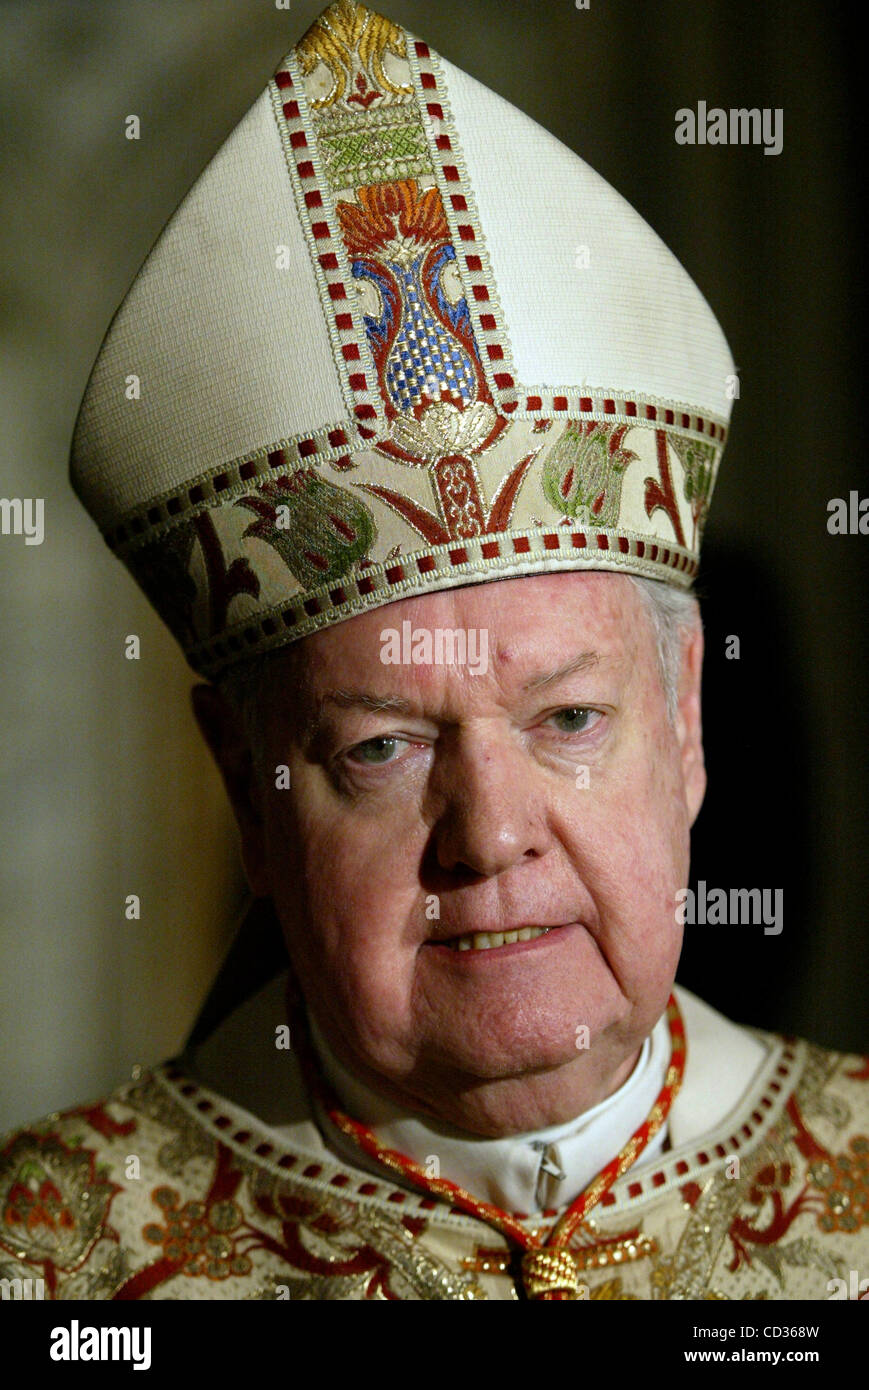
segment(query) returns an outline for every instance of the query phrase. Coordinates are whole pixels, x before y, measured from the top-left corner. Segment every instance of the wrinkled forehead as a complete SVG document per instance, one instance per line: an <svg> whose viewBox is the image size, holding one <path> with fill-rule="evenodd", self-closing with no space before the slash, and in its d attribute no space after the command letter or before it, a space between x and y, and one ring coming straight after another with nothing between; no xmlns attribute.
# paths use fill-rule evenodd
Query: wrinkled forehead
<svg viewBox="0 0 869 1390"><path fill-rule="evenodd" d="M272 670L279 686L310 707L334 692L368 690L373 693L451 680L456 685L494 681L507 687L545 684L570 669L624 672L648 667L654 673L654 629L649 611L632 579L612 572L572 572L489 582L413 596L360 615L302 639L288 651L275 656Z"/></svg>

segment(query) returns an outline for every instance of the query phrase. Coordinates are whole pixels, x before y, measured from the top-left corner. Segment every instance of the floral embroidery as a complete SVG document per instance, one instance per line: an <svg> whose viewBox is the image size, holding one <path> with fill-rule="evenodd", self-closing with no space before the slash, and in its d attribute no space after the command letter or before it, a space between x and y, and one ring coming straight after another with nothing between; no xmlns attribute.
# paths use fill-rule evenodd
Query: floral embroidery
<svg viewBox="0 0 869 1390"><path fill-rule="evenodd" d="M617 525L620 509L622 477L627 467L639 456L623 445L628 426L615 426L590 420L572 422L544 459L541 477L543 491L547 499L560 514L580 523L608 527Z"/></svg>
<svg viewBox="0 0 869 1390"><path fill-rule="evenodd" d="M369 286L378 311L363 314L366 332L376 364L380 389L390 418L426 397L451 399L464 403L489 397L465 299L457 279L450 289L448 278L456 258L437 188L420 193L414 179L358 189L358 203L338 202L337 210L355 279Z"/></svg>
<svg viewBox="0 0 869 1390"><path fill-rule="evenodd" d="M406 93L411 90L409 84L395 84L387 76L384 65L387 54L406 57L405 35L401 28L391 21L347 0L338 0L311 25L295 48L302 72L309 75L321 64L325 65L332 77L331 89L324 95L315 99L315 107L330 107L343 98L352 84L356 89L346 100L367 106L384 92Z"/></svg>
<svg viewBox="0 0 869 1390"><path fill-rule="evenodd" d="M152 1200L164 1211L164 1224L148 1223L143 1229L143 1236L149 1243L160 1246L166 1260L174 1269L188 1277L202 1276L215 1280L227 1279L231 1274L245 1275L250 1273L252 1266L249 1256L238 1252L233 1234L243 1221L240 1207L232 1200L209 1204L198 1200L189 1200L182 1205L179 1193L171 1187L161 1187L152 1194Z"/></svg>
<svg viewBox="0 0 869 1390"><path fill-rule="evenodd" d="M244 536L263 540L273 547L302 585L308 587L337 580L367 553L377 534L373 517L363 502L345 489L323 479L313 470L305 470L263 485L256 494L240 498L236 504L258 514L260 519L246 529Z"/></svg>
<svg viewBox="0 0 869 1390"><path fill-rule="evenodd" d="M817 1161L809 1167L809 1176L814 1185L821 1190L824 1208L817 1218L818 1225L822 1231L854 1232L869 1223L869 1137L860 1135L851 1139L847 1152Z"/></svg>
<svg viewBox="0 0 869 1390"><path fill-rule="evenodd" d="M783 1285L785 1265L814 1266L829 1275L836 1274L836 1264L814 1239L801 1235L786 1242L784 1238L802 1215L814 1215L817 1228L823 1232L853 1234L869 1224L869 1140L863 1135L852 1136L846 1152L836 1155L827 1151L807 1128L797 1098L791 1097L786 1108L791 1125L789 1139L808 1162L804 1181L793 1191L799 1179L796 1165L784 1159L764 1165L750 1177L746 1201L757 1210L749 1216L741 1214L734 1218L728 1232L734 1252L729 1268L735 1271L758 1256ZM766 1224L761 1224L761 1212L767 1213Z"/></svg>
<svg viewBox="0 0 869 1390"><path fill-rule="evenodd" d="M716 447L708 442L679 436L674 434L669 442L682 463L684 474L684 496L690 505L693 524L692 548L698 548L702 538L715 479L717 456Z"/></svg>
<svg viewBox="0 0 869 1390"><path fill-rule="evenodd" d="M488 1228L430 1210L415 1196L325 1155L317 1161L288 1145L281 1150L269 1130L238 1131L238 1121L219 1113L220 1098L202 1089L175 1064L123 1088L105 1103L53 1118L40 1128L9 1138L0 1156L0 1278L15 1279L25 1267L44 1272L47 1298L133 1298L454 1299L510 1296L509 1250L493 1248ZM868 1139L865 1130L866 1077L860 1061L800 1044L776 1045L764 1099L778 1095L791 1069L776 1119L760 1121L752 1142L741 1149L741 1172L730 1178L711 1149L656 1191L656 1181L634 1216L629 1193L578 1237L575 1247L590 1298L825 1298L828 1280L866 1257ZM125 1179L124 1168L133 1130L146 1181ZM82 1148L79 1136L85 1118L97 1137L98 1149ZM805 1114L819 1117L815 1130L808 1130Z"/></svg>
<svg viewBox="0 0 869 1390"><path fill-rule="evenodd" d="M0 1209L3 1213L0 1246L31 1264L43 1264L50 1280L55 1271L71 1271L85 1258L104 1227L113 1197L122 1189L106 1178L96 1165L96 1150L70 1147L54 1135L41 1135L28 1131L12 1139L0 1157Z"/></svg>
<svg viewBox="0 0 869 1390"><path fill-rule="evenodd" d="M435 545L505 531L510 523L514 505L522 483L539 451L538 447L519 461L501 481L490 506L485 502L477 469L471 457L457 453L437 458L429 468L440 515L434 515L420 504L386 487L373 484L357 484L360 488L381 499L431 544Z"/></svg>
<svg viewBox="0 0 869 1390"><path fill-rule="evenodd" d="M343 407L330 422L315 418L291 438L251 440L251 448L112 519L110 539L166 620L197 671L212 678L239 661L396 598L442 588L467 572L475 580L579 568L626 570L688 586L698 569L697 553L725 433L723 423L688 407L605 386L520 385L486 242L449 105L449 92L437 55L398 25L349 0L338 0L319 17L277 70L270 89L295 203L324 315ZM349 487L329 492L328 471L349 475ZM255 513L253 524L239 527L239 508ZM540 450L536 432L548 433L548 453ZM639 486L623 486L630 468Z"/></svg>

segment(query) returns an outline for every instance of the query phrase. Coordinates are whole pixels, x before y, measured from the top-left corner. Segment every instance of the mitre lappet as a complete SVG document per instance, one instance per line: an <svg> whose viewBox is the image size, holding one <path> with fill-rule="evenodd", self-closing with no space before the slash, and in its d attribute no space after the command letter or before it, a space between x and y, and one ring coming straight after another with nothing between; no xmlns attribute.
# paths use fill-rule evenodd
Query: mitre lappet
<svg viewBox="0 0 869 1390"><path fill-rule="evenodd" d="M338 0L313 23L203 173L161 234L111 324L87 386L72 442L71 477L78 496L174 633L194 669L207 677L336 622L406 596L479 582L574 569L621 571L688 587L696 575L700 541L726 433L736 372L722 330L693 281L644 220L586 163L535 122L392 21L349 0Z"/></svg>

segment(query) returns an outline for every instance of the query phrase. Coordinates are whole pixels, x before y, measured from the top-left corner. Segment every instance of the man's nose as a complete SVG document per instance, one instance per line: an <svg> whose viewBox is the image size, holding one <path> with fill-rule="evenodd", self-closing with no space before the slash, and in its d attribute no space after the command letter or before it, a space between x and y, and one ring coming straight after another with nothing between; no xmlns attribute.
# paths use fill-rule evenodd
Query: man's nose
<svg viewBox="0 0 869 1390"><path fill-rule="evenodd" d="M451 872L466 870L476 876L492 877L528 858L542 857L551 845L542 790L538 788L523 751L508 743L474 743L462 739L445 760L432 788L442 807L433 828L439 866Z"/></svg>

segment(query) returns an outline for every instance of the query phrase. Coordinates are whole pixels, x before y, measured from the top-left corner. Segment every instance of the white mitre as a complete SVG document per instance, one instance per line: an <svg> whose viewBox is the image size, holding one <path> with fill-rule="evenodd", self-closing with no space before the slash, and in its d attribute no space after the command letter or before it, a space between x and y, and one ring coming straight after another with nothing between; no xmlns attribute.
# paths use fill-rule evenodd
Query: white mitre
<svg viewBox="0 0 869 1390"><path fill-rule="evenodd" d="M685 586L691 584L734 394L735 369L721 329L691 278L639 215L589 166L536 123L390 20L348 0L340 0L318 17L207 168L160 236L109 329L90 380L75 431L70 476L84 504L177 636L194 668L206 675L407 594L568 568L621 570Z"/></svg>

